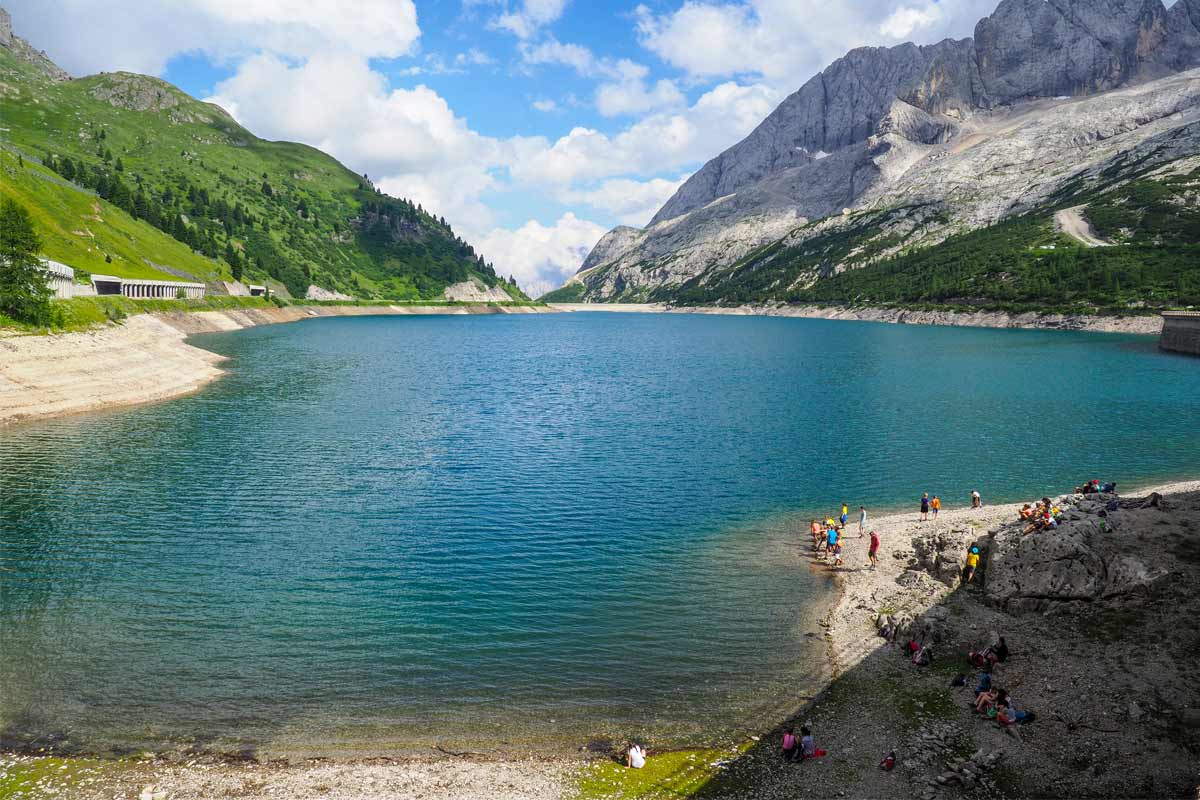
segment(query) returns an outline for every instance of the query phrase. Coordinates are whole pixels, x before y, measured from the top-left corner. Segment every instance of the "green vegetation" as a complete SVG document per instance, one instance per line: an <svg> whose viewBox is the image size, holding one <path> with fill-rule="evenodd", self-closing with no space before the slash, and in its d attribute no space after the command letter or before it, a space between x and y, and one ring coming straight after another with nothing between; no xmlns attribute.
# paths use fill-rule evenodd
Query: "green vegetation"
<svg viewBox="0 0 1200 800"><path fill-rule="evenodd" d="M355 174L324 153L302 144L260 141L215 106L199 102L159 79L125 73L108 73L66 82L54 82L38 68L0 47L0 115L7 129L0 134L0 192L29 207L47 256L79 269L124 277L265 282L301 298L310 284L368 299L417 301L440 298L445 285L474 278L491 287L499 285L516 300L528 300L511 280L504 279L445 222L417 204L380 193L367 176Z"/></svg>
<svg viewBox="0 0 1200 800"><path fill-rule="evenodd" d="M860 305L1085 313L1129 313L1141 309L1200 305L1200 212L1187 199L1200 181L1200 168L1170 176L1143 176L1099 190L1074 187L1054 203L981 229L954 234L934 246L904 248L905 238L896 232L898 219L920 217L918 226L940 221L937 213L923 207L863 213L846 225L833 227L788 247L782 240L753 252L726 269L704 274L677 287L661 287L650 299L691 305L775 302L826 305ZM1054 229L1053 214L1058 207L1082 203L1099 234L1117 243L1111 247L1085 247ZM790 240L800 239L805 230L800 228Z"/></svg>
<svg viewBox="0 0 1200 800"><path fill-rule="evenodd" d="M539 301L545 303L577 303L584 302L583 297L586 287L584 283L580 282L575 282L552 291L540 296Z"/></svg>
<svg viewBox="0 0 1200 800"><path fill-rule="evenodd" d="M731 760L739 753L727 751L703 749L653 753L643 769L629 769L624 764L609 760L589 764L581 770L577 788L577 800L621 800L669 798L684 798L693 796L709 782L717 771L713 764L719 760Z"/></svg>
<svg viewBox="0 0 1200 800"><path fill-rule="evenodd" d="M34 324L49 324L52 318L49 300L50 293L37 256L40 244L27 210L9 198L2 198L0 202L0 313L22 322Z"/></svg>

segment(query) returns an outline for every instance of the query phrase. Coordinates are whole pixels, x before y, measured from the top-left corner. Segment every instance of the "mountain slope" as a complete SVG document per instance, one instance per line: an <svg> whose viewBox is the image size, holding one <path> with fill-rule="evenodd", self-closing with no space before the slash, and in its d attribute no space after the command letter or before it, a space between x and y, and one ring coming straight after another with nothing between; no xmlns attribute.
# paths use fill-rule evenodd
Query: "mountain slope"
<svg viewBox="0 0 1200 800"><path fill-rule="evenodd" d="M415 204L379 193L366 177L355 174L324 153L305 145L258 140L218 107L202 103L157 78L127 73L107 73L73 80L9 30L7 14L0 12L0 147L24 162L38 181L19 192L41 224L51 258L90 269L103 260L105 272L130 277L171 276L213 281L244 274L246 280L269 280L294 295L303 296L311 284L363 298L407 300L442 298L445 287L470 280L523 297L440 219ZM61 214L38 209L54 195L59 203L96 205L95 219L65 223ZM116 249L106 239L119 239L109 221L119 218L128 230L144 224L139 246ZM35 162L57 174L46 177ZM187 253L161 241L166 236Z"/></svg>
<svg viewBox="0 0 1200 800"><path fill-rule="evenodd" d="M672 299L679 287L705 285L710 298L720 294L721 276L750 253L819 224L825 227L853 226L854 213L917 205L928 209L926 223L890 241L885 254L937 244L948 236L986 226L1040 205L1083 172L1099 168L1171 130L1185 131L1173 150L1176 156L1200 152L1196 132L1186 126L1200 114L1200 72L1188 69L1200 65L1200 0L1180 0L1168 10L1155 0L1004 0L992 15L978 23L973 39L949 40L925 47L864 48L849 52L790 96L748 137L705 165L677 191L643 231L619 228L604 237L562 293L589 300ZM852 255L839 261L839 270L856 267L864 260Z"/></svg>

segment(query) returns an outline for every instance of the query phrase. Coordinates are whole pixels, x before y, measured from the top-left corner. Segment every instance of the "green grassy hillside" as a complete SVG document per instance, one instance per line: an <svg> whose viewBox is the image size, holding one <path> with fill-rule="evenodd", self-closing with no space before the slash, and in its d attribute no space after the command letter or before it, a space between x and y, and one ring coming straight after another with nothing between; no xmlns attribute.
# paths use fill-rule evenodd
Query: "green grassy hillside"
<svg viewBox="0 0 1200 800"><path fill-rule="evenodd" d="M0 46L0 160L1 190L30 208L49 257L86 270L132 277L268 280L300 296L310 283L367 299L413 300L438 298L446 285L474 277L526 300L442 220L411 202L381 194L369 181L318 150L300 144L262 141L240 126L220 108L197 101L162 80L128 73L109 73L68 81L55 80L43 66L21 59L15 51Z"/></svg>

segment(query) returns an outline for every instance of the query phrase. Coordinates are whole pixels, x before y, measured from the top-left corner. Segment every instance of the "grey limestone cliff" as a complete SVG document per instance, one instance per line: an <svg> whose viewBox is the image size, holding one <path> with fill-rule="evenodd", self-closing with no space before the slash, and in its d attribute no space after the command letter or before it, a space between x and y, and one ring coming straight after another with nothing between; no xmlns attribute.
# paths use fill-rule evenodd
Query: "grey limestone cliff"
<svg viewBox="0 0 1200 800"><path fill-rule="evenodd" d="M1012 126L1032 126L1041 114L1036 146L1053 146L1057 140L1050 129L1060 122L1067 141L1086 144L1110 138L1087 126L1113 127L1095 116L1100 107L1060 109L1073 100L1145 84L1200 66L1200 0L1179 0L1168 10L1160 0L1003 0L993 14L977 23L973 37L923 46L908 43L889 48L860 48L847 53L790 95L749 136L709 161L678 189L642 231L620 227L604 237L582 265L591 299L608 299L631 288L677 283L732 262L800 225L895 196L902 185L906 194L939 201L937 161L964 152L980 142L998 141L996 160L1021 160L1022 137L1010 137ZM1161 117L1187 115L1193 107L1192 78L1165 86L1171 96L1165 103L1137 92L1103 108L1121 126L1122 146L1135 146L1140 139L1133 131L1149 123L1145 136L1162 133ZM1023 175L1019 164L1005 171L1012 183L1053 185L1049 176L1071 170L1069 162L1053 163L1055 153L1040 154L1036 171ZM1002 213L1017 200L1006 196L992 203ZM981 166L973 159L959 159L971 169Z"/></svg>

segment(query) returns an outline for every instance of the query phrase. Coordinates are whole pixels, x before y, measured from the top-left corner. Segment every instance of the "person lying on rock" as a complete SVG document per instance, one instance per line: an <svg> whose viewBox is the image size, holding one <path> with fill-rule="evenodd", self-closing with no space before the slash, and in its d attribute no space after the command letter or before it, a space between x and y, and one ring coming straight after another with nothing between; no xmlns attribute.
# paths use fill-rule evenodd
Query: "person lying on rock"
<svg viewBox="0 0 1200 800"><path fill-rule="evenodd" d="M1014 700L1010 694L1005 693L1002 701L998 699L997 704L998 708L997 715L998 724L1002 727L1017 724L1026 724L1036 719L1033 712L1018 711Z"/></svg>

